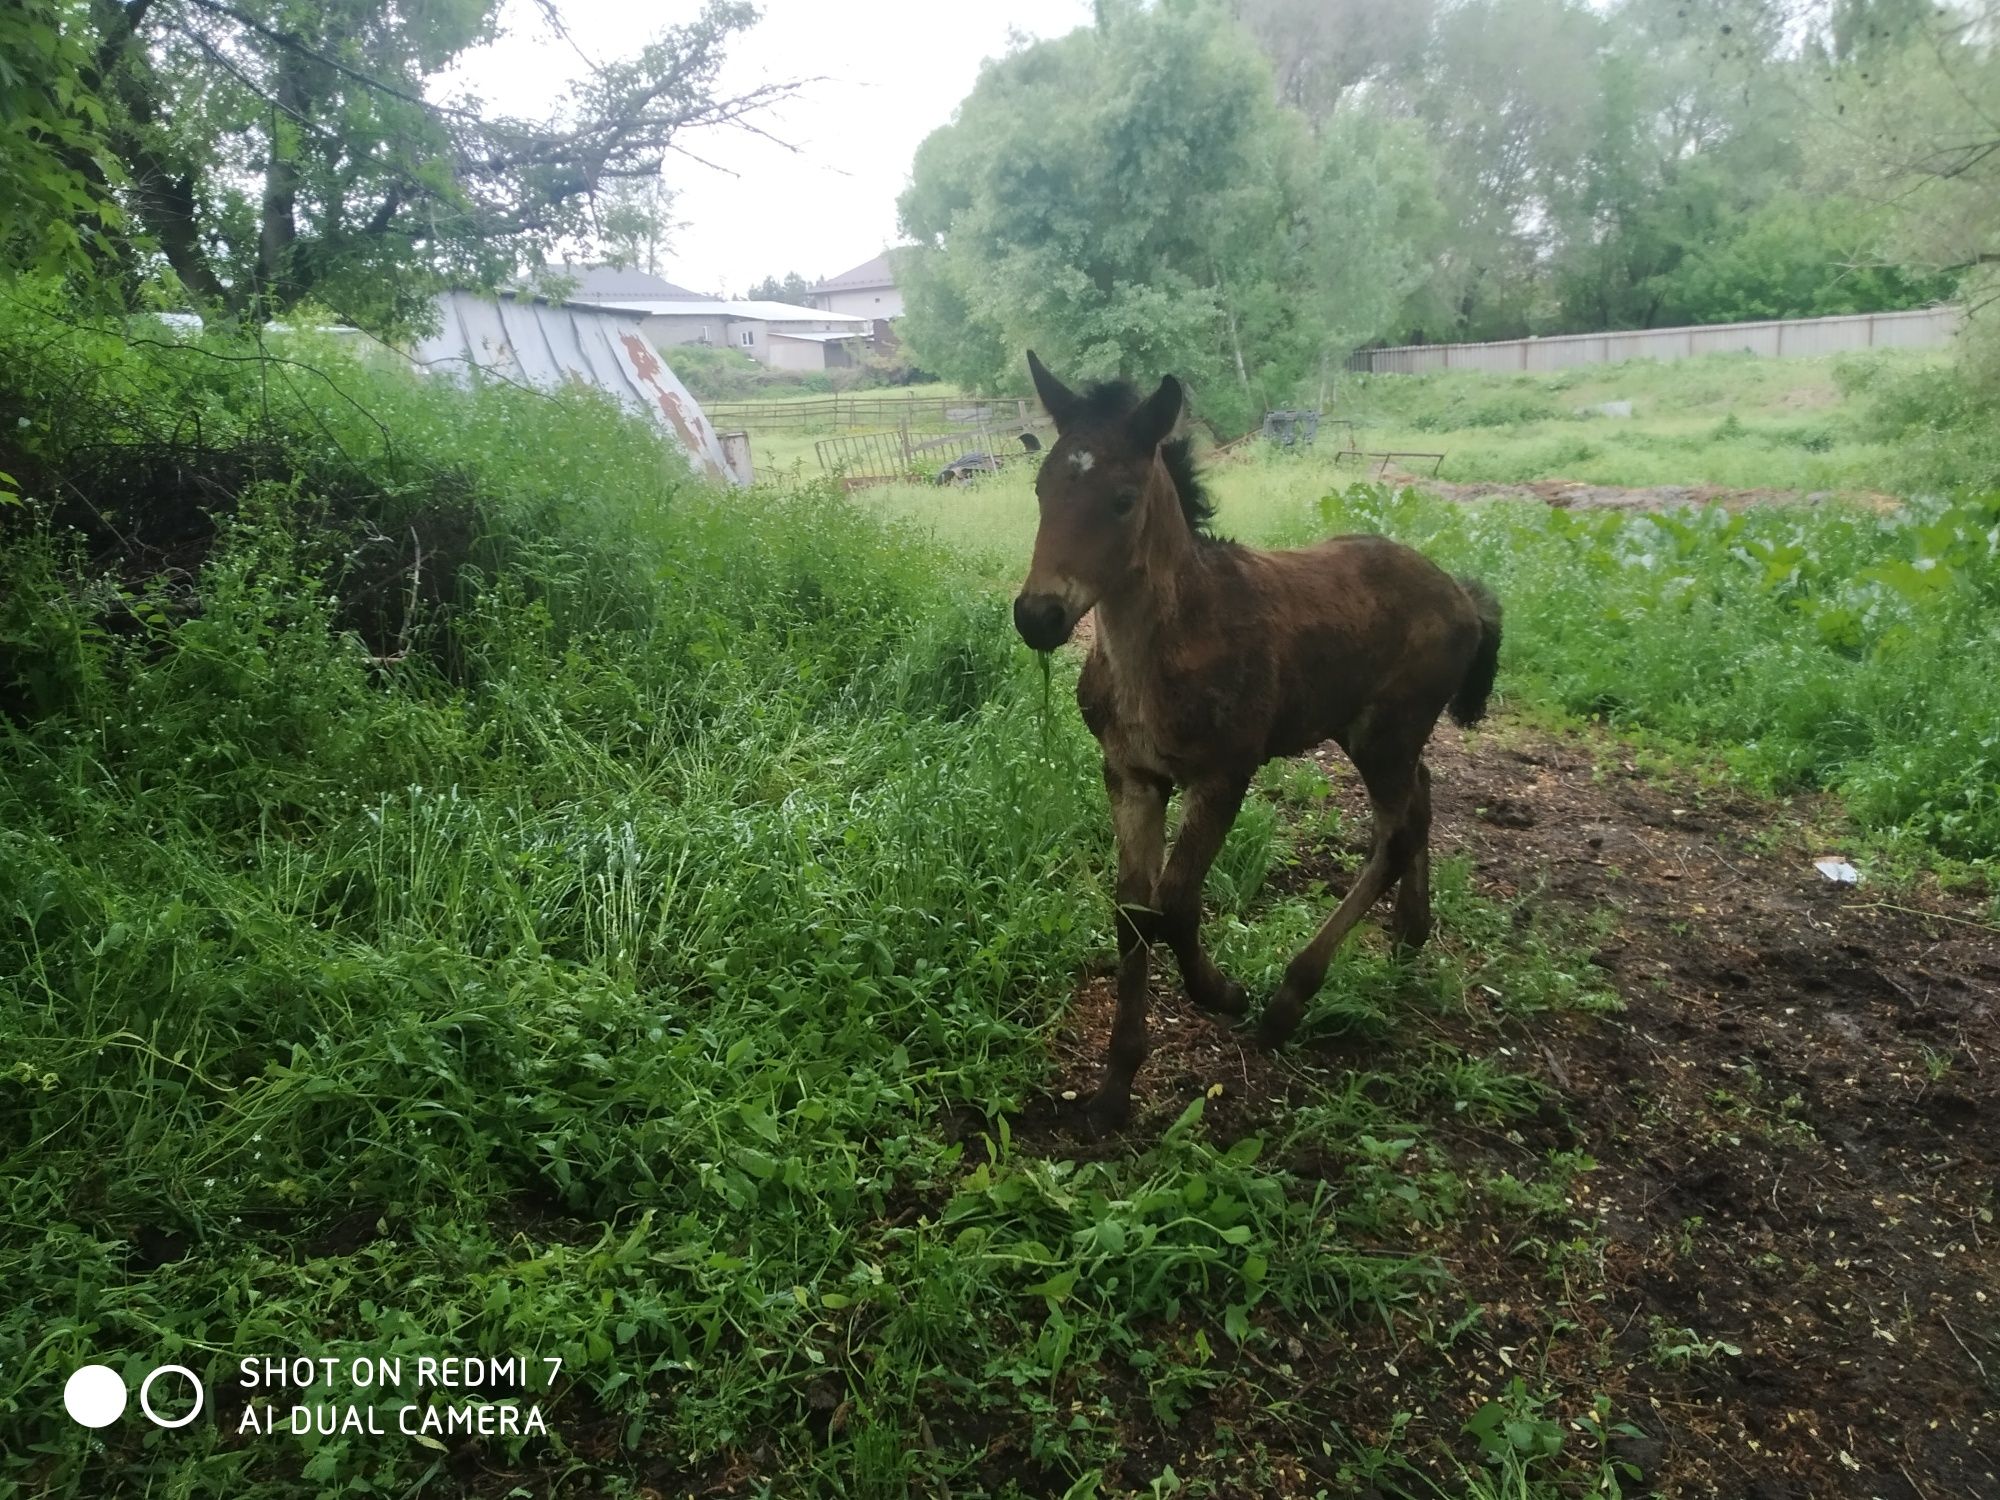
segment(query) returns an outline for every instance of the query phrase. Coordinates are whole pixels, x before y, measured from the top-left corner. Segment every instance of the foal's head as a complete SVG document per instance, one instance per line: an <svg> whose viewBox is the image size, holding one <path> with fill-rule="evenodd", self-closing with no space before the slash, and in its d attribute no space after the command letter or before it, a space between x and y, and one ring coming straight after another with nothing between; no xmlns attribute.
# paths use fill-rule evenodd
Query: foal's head
<svg viewBox="0 0 2000 1500"><path fill-rule="evenodd" d="M1030 571L1013 609L1017 630L1027 645L1046 652L1065 642L1084 613L1138 578L1151 548L1206 521L1206 505L1194 487L1184 445L1167 443L1183 407L1182 387L1170 374L1144 401L1124 382L1094 386L1080 394L1063 386L1030 351L1027 360L1039 395L1059 434L1040 467L1036 483L1040 520Z"/></svg>

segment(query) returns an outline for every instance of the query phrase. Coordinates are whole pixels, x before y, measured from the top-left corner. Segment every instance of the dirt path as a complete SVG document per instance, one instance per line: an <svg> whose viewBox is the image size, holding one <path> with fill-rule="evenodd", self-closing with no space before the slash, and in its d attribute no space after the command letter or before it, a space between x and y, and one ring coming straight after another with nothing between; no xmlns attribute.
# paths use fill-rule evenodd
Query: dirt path
<svg viewBox="0 0 2000 1500"><path fill-rule="evenodd" d="M1383 477L1394 486L1409 486L1450 500L1517 499L1537 500L1559 509L1609 509L1644 511L1718 504L1733 510L1758 505L1818 504L1837 498L1837 492L1778 489L1734 489L1713 485L1667 485L1632 487L1592 484L1574 480L1548 479L1515 484L1451 482L1392 469ZM1840 497L1861 501L1880 511L1894 510L1902 503L1891 496L1875 492L1838 492Z"/></svg>
<svg viewBox="0 0 2000 1500"><path fill-rule="evenodd" d="M1457 1427L1508 1373L1524 1368L1574 1415L1599 1391L1646 1434L1623 1449L1646 1473L1638 1493L1786 1500L1855 1495L1901 1500L2000 1494L2000 1233L1993 1214L2000 1157L2000 942L1979 899L1828 883L1811 864L1820 848L1803 820L1830 808L1782 809L1733 792L1640 775L1615 743L1502 726L1473 738L1442 728L1434 747L1438 850L1471 856L1476 889L1582 916L1608 908L1616 923L1591 959L1625 1002L1622 1014L1468 1018L1466 1043L1541 1076L1557 1105L1515 1132L1466 1134L1463 1155L1530 1169L1553 1149L1580 1149L1595 1159L1571 1212L1575 1246L1559 1276L1521 1246L1519 1229L1476 1213L1456 1216L1409 1248L1437 1255L1455 1277L1446 1300L1482 1309L1475 1331L1441 1348L1405 1329L1298 1330L1301 1391L1334 1427L1385 1437L1397 1412L1416 1411L1400 1446L1457 1439ZM1277 1122L1303 1062L1338 1068L1348 1060L1322 1046L1267 1057L1173 992L1170 971L1157 981L1156 1052L1141 1078L1136 1133L1155 1132L1214 1081L1228 1086L1211 1117L1225 1140ZM1106 985L1086 984L1058 1044L1065 1089L1088 1090L1110 1019ZM1135 1451L1202 1473L1200 1422L1174 1433L1134 1430ZM1692 1329L1741 1353L1662 1358L1660 1330ZM1351 771L1329 754L1350 830L1368 826ZM1335 1474L1318 1454L1298 1454L1297 1493L1309 1494ZM1326 850L1313 871L1338 891L1352 860ZM1070 1138L1049 1150L1092 1151Z"/></svg>

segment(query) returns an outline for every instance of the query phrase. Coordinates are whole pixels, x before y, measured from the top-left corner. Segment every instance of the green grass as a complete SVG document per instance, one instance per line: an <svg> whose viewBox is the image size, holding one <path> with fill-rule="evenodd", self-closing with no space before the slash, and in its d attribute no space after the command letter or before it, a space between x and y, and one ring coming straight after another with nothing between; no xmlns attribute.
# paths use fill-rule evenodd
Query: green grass
<svg viewBox="0 0 2000 1500"><path fill-rule="evenodd" d="M1334 412L1361 422L1358 440L1363 447L1445 452L1441 477L1453 482L1515 484L1550 478L1624 487L1695 486L1811 492L1903 489L1909 476L1896 443L1868 417L1869 400L1851 373L1864 366L1882 379L1906 378L1942 367L1945 355L1887 350L1875 356L1773 360L1741 356L1705 356L1694 360L1580 367L1550 374L1490 375L1451 372L1430 376L1351 376L1331 404ZM1632 402L1631 418L1600 416L1587 409L1612 401Z"/></svg>
<svg viewBox="0 0 2000 1500"><path fill-rule="evenodd" d="M842 396L850 395L865 402L874 400L891 401L907 398L914 400L937 400L957 398L964 394L960 387L948 382L934 381L895 386L879 386L840 392ZM797 386L773 385L759 389L755 393L731 400L763 402L793 402L828 399L832 393L807 390Z"/></svg>
<svg viewBox="0 0 2000 1500"><path fill-rule="evenodd" d="M1919 490L1893 512L1865 504L1767 505L1741 513L1683 508L1652 514L1554 510L1536 501L1447 502L1362 484L1325 449L1295 455L1253 451L1217 462L1209 473L1222 533L1259 545L1297 545L1337 530L1385 530L1493 583L1508 606L1501 690L1515 706L1602 719L1707 760L1720 756L1754 786L1770 791L1837 789L1862 827L1891 841L1980 862L2000 851L2000 703L1986 664L2000 642L2000 500L1975 489L1954 499ZM1604 469L1552 461L1528 465L1526 476L1643 483L1668 426L1711 421L1716 411L1761 400L1767 427L1778 408L1821 409L1835 429L1906 421L1879 408L1898 402L1948 409L1955 388L1934 390L1937 361L1906 354L1844 371L1845 397L1829 362L1714 359L1574 371L1552 377L1374 377L1352 399L1430 425L1425 441L1450 445L1468 470L1506 468L1538 440L1505 424L1558 389L1579 402L1624 389L1664 410L1654 427L1610 419L1563 424L1604 435ZM1038 519L1026 467L953 490L895 485L859 491L854 504L873 515L913 524L958 553L996 590L1019 585ZM1732 474L1750 487L1785 488L1807 471L1751 435L1688 449L1713 453L1673 482L1693 484ZM1964 429L1944 424L1909 436L1931 472L1984 472ZM1857 471L1857 488L1884 476Z"/></svg>
<svg viewBox="0 0 2000 1500"><path fill-rule="evenodd" d="M1994 420L1942 351L1888 350L1823 358L1778 360L1718 355L1668 363L1640 361L1532 375L1347 376L1328 401L1328 415L1356 421L1355 441L1365 449L1444 453L1439 477L1449 482L1514 485L1550 480L1629 488L1680 487L1789 492L1801 496L1897 496L2000 487L2000 452L1993 444ZM1330 471L1328 450L1346 441L1346 430L1329 426L1318 449L1293 461L1296 472L1260 467L1251 482L1237 483L1226 470L1219 479L1237 533L1260 538L1298 491L1343 487L1363 471ZM1000 552L1020 542L1005 497L1026 483L1024 473L986 482L990 494L969 496L939 533L950 544ZM758 433L754 440L760 472L789 477L820 474L812 443L829 431L807 435ZM871 490L869 500L884 512L937 524L940 509L927 486ZM1617 399L1633 403L1632 418L1610 418L1586 410Z"/></svg>
<svg viewBox="0 0 2000 1500"><path fill-rule="evenodd" d="M1073 661L1047 682L1012 638L1004 608L1035 525L1025 469L957 490L784 485L718 496L662 462L652 432L589 400L429 385L301 347L329 378L296 383L218 341L204 353L138 349L15 313L0 320L20 487L0 555L0 1169L11 1183L0 1231L0 1485L31 1494L238 1495L700 1492L721 1480L782 1495L1175 1493L1160 1452L1208 1487L1308 1459L1327 1490L1422 1494L1438 1475L1470 1494L1617 1494L1608 1408L1562 1423L1537 1376L1414 1437L1363 1433L1272 1372L1301 1334L1336 1344L1372 1327L1448 1344L1451 1270L1411 1246L1477 1205L1500 1236L1568 1242L1575 1153L1497 1173L1464 1162L1459 1131L1504 1129L1548 1102L1501 1045L1508 1017L1615 1007L1586 956L1602 934L1589 917L1489 899L1463 861L1439 861L1435 945L1407 965L1371 930L1343 949L1304 1031L1367 1041L1368 1065L1326 1071L1294 1053L1292 1107L1254 1134L1212 1128L1205 1077L1104 1154L1019 1123L1051 1086L1048 1044L1083 969L1108 952L1107 829L1095 750L1068 701ZM1509 604L1505 696L1643 727L1772 785L1838 784L1863 818L1974 855L1999 833L1993 502L1640 517L1460 506L1336 482L1325 458L1257 457L1216 470L1225 529L1277 544L1354 526L1391 531L1493 581ZM94 1437L60 1415L60 1383L80 1363L190 1365L224 1396L243 1356L433 1356L528 1356L550 1435L482 1441L469 1466L411 1440L237 1434L212 1419L163 1435L130 1418ZM55 526L55 502L109 451L177 441L199 411L206 457L259 456L214 541L167 573L113 566ZM1272 896L1266 879L1340 819L1296 767L1263 775L1208 888L1220 958L1262 992L1325 911L1324 891ZM118 529L155 522L162 491L106 485ZM1195 1421L1214 1402L1251 1415L1225 1433Z"/></svg>
<svg viewBox="0 0 2000 1500"><path fill-rule="evenodd" d="M456 1493L471 1481L423 1442L285 1433L284 1410L356 1393L277 1391L275 1436L237 1436L239 1359L522 1355L552 1434L483 1441L477 1469L621 1495L748 1471L775 1493L1085 1493L1128 1452L1135 1416L1171 1422L1211 1390L1240 1387L1292 1330L1391 1317L1442 1283L1440 1266L1397 1249L1399 1227L1438 1220L1463 1195L1431 1133L1460 1115L1502 1119L1534 1097L1481 1040L1323 1081L1289 1140L1217 1137L1197 1093L1105 1161L1015 1140L1009 1119L1049 1085L1046 1040L1085 964L1107 950L1107 829L1093 743L1010 636L1003 605L956 556L821 487L716 496L660 470L652 433L587 400L452 390L315 353L341 399L274 386L266 418L254 364L43 333L31 318L1 329L17 391L66 390L15 463L28 495L0 552L0 1036L0 1167L11 1184L0 1234L0 1484L34 1495ZM191 573L118 581L54 530L38 467L104 441L132 445L206 398L217 444L256 441L293 479L251 484ZM1414 988L1373 937L1345 953L1307 1026L1395 1038L1409 1010L1449 1013L1502 963L1522 1006L1602 1004L1569 938L1483 900L1458 865L1440 870L1441 938ZM1215 886L1223 953L1265 984L1324 898L1266 899L1260 884L1290 841L1276 803L1255 801L1230 841ZM212 1414L165 1442L134 1417L93 1436L60 1415L62 1379L90 1360L137 1377L170 1360L205 1377ZM372 573L354 560L410 533L425 564ZM984 1457L993 1430L1019 1444L1005 1464Z"/></svg>

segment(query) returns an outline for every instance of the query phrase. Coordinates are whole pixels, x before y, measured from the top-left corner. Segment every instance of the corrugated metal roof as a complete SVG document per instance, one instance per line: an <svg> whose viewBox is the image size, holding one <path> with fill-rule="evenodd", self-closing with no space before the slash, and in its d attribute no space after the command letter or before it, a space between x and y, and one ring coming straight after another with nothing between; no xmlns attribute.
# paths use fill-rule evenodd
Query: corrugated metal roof
<svg viewBox="0 0 2000 1500"><path fill-rule="evenodd" d="M856 266L822 281L811 289L815 292L862 289L894 285L893 273L885 251Z"/></svg>
<svg viewBox="0 0 2000 1500"><path fill-rule="evenodd" d="M824 343L865 338L869 336L868 330L864 329L824 331L820 330L772 329L767 336L773 339L791 339Z"/></svg>
<svg viewBox="0 0 2000 1500"><path fill-rule="evenodd" d="M576 278L577 290L572 300L602 302L628 296L650 299L711 300L710 294L690 290L674 284L655 274L636 269L600 265L585 267L565 267L565 274Z"/></svg>
<svg viewBox="0 0 2000 1500"><path fill-rule="evenodd" d="M716 317L763 322L868 323L868 318L779 302L759 300L732 301L719 299L662 299L658 298L581 296L574 301L651 315Z"/></svg>
<svg viewBox="0 0 2000 1500"><path fill-rule="evenodd" d="M622 404L655 420L704 476L733 483L749 481L731 471L718 436L695 400L641 334L639 316L616 309L574 302L559 304L504 293L496 300L470 292L456 291L440 294L441 328L418 345L414 358L420 369L435 371L479 371L548 391L578 382L608 392Z"/></svg>

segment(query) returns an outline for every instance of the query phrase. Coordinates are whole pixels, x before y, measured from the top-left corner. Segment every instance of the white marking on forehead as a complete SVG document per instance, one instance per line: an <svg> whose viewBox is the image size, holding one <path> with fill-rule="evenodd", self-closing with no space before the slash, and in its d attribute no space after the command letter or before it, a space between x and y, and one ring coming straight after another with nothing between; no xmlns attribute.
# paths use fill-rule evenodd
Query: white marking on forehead
<svg viewBox="0 0 2000 1500"><path fill-rule="evenodd" d="M1069 464L1080 473L1088 473L1094 465L1095 460L1093 454L1087 450L1078 449L1069 454Z"/></svg>

